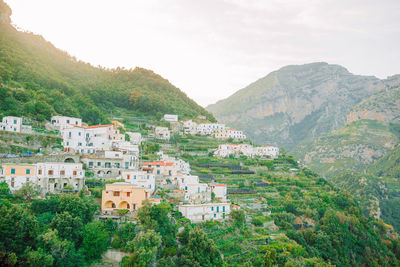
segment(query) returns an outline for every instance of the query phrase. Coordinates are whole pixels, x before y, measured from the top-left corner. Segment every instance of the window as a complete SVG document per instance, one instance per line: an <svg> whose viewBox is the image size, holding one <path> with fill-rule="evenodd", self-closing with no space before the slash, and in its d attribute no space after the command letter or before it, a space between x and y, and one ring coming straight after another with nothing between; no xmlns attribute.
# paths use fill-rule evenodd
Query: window
<svg viewBox="0 0 400 267"><path fill-rule="evenodd" d="M53 173L53 170L49 170L48 173L48 175L53 175L54 171Z"/></svg>
<svg viewBox="0 0 400 267"><path fill-rule="evenodd" d="M78 136L81 136L81 132L78 132Z"/></svg>
<svg viewBox="0 0 400 267"><path fill-rule="evenodd" d="M223 208L223 212L225 212L225 206L221 207Z"/></svg>
<svg viewBox="0 0 400 267"><path fill-rule="evenodd" d="M214 212L214 218L216 218L216 214Z"/></svg>
<svg viewBox="0 0 400 267"><path fill-rule="evenodd" d="M111 168L111 163L110 162L106 162L105 164L105 168Z"/></svg>
<svg viewBox="0 0 400 267"><path fill-rule="evenodd" d="M157 170L157 175L161 174L160 173L160 170Z"/></svg>
<svg viewBox="0 0 400 267"><path fill-rule="evenodd" d="M78 125L78 121L76 121L75 124Z"/></svg>
<svg viewBox="0 0 400 267"><path fill-rule="evenodd" d="M97 166L100 167L101 166L101 162L97 162Z"/></svg>
<svg viewBox="0 0 400 267"><path fill-rule="evenodd" d="M214 207L211 207L211 211L214 211Z"/></svg>
<svg viewBox="0 0 400 267"><path fill-rule="evenodd" d="M60 173L61 176L65 175L65 170L61 170Z"/></svg>
<svg viewBox="0 0 400 267"><path fill-rule="evenodd" d="M30 179L28 178L26 178L26 182L29 182Z"/></svg>
<svg viewBox="0 0 400 267"><path fill-rule="evenodd" d="M133 204L133 210L136 210L136 204Z"/></svg>
<svg viewBox="0 0 400 267"><path fill-rule="evenodd" d="M17 124L17 120L14 120L14 124Z"/></svg>
<svg viewBox="0 0 400 267"><path fill-rule="evenodd" d="M16 172L15 168L12 168L11 170L11 174L15 174Z"/></svg>
<svg viewBox="0 0 400 267"><path fill-rule="evenodd" d="M173 175L172 174L172 171L170 169L169 171L169 176Z"/></svg>
<svg viewBox="0 0 400 267"><path fill-rule="evenodd" d="M73 171L73 175L76 176L77 175L77 171Z"/></svg>
<svg viewBox="0 0 400 267"><path fill-rule="evenodd" d="M130 192L127 192L127 197L130 197Z"/></svg>
<svg viewBox="0 0 400 267"><path fill-rule="evenodd" d="M130 179L130 175L128 173L127 178L128 181Z"/></svg>
<svg viewBox="0 0 400 267"><path fill-rule="evenodd" d="M70 120L67 120L68 125L70 122Z"/></svg>
<svg viewBox="0 0 400 267"><path fill-rule="evenodd" d="M217 212L219 212L219 206L217 206Z"/></svg>
<svg viewBox="0 0 400 267"><path fill-rule="evenodd" d="M93 167L94 163L95 162L89 162L89 167Z"/></svg>
<svg viewBox="0 0 400 267"><path fill-rule="evenodd" d="M42 170L40 168L38 171L39 176L40 175L42 174Z"/></svg>
<svg viewBox="0 0 400 267"><path fill-rule="evenodd" d="M113 191L113 196L120 196L120 192L119 191L115 191L114 193Z"/></svg>
<svg viewBox="0 0 400 267"><path fill-rule="evenodd" d="M79 141L78 146L82 146L82 143L80 142Z"/></svg>
<svg viewBox="0 0 400 267"><path fill-rule="evenodd" d="M71 138L72 134L73 133L69 132L69 138Z"/></svg>

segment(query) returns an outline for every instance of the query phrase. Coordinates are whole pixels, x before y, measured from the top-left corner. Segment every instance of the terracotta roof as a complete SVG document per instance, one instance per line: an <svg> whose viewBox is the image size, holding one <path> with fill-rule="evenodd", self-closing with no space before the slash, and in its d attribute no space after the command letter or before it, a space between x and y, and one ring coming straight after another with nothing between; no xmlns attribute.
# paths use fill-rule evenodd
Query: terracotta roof
<svg viewBox="0 0 400 267"><path fill-rule="evenodd" d="M86 128L96 128L105 127L114 126L111 124L108 124L104 125L95 125L89 126Z"/></svg>
<svg viewBox="0 0 400 267"><path fill-rule="evenodd" d="M228 186L225 184L212 184L209 186Z"/></svg>

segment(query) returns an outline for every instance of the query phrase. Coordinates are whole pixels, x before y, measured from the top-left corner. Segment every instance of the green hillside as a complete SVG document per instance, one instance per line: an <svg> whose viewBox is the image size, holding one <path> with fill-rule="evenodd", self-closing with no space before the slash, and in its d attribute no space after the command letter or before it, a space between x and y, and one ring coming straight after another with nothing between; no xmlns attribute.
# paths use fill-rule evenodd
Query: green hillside
<svg viewBox="0 0 400 267"><path fill-rule="evenodd" d="M381 158L379 159L368 167L368 172L378 176L387 177L391 177L396 178L400 180L400 146L398 145L395 149L391 151Z"/></svg>
<svg viewBox="0 0 400 267"><path fill-rule="evenodd" d="M376 121L370 120L360 120L344 126L340 129L329 134L311 141L306 141L299 144L292 152L297 158L302 159L307 166L320 173L326 176L331 176L337 174L342 171L348 170L355 171L362 171L365 167L384 155L396 146L398 142L398 137L395 131L395 125L386 125Z"/></svg>
<svg viewBox="0 0 400 267"><path fill-rule="evenodd" d="M94 67L87 63L78 60L55 47L41 36L26 32L17 31L14 27L10 25L9 16L11 11L1 0L0 8L0 115L22 115L32 117L39 120L49 119L51 115L58 114L82 117L84 121L92 123L100 123L106 121L109 114L117 115L146 116L159 118L163 113L171 113L190 118L205 115L210 121L215 118L165 79L151 71L142 68L128 69L106 69Z"/></svg>

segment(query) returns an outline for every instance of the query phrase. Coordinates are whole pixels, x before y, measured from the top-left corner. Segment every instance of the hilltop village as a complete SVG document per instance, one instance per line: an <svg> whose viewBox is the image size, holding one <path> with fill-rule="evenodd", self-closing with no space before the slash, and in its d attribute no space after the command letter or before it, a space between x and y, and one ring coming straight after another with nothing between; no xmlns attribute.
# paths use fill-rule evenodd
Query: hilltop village
<svg viewBox="0 0 400 267"><path fill-rule="evenodd" d="M136 213L145 201L157 205L164 199L175 204L176 209L185 217L194 223L210 220L224 220L229 217L231 210L241 208L229 201L227 184L218 182L211 176L202 176L207 179L203 183L198 176L193 174L189 163L179 156L186 153L184 144L176 155L171 152L171 141L187 136L197 136L216 140L219 147L207 150L206 154L221 158L234 158L245 157L271 160L279 156L279 148L272 146L257 147L245 142L246 138L242 131L229 128L223 124L213 123L197 123L192 120L178 121L178 115L166 114L161 121L154 123L147 122L139 124L144 128L136 132L127 130L124 123L113 119L110 124L89 126L79 118L60 116L54 116L45 124L45 135L53 135L61 138L61 144L45 152L18 154L5 154L1 163L0 179L6 182L12 193L29 186L40 192L37 198L46 198L49 194L76 193L83 191L87 194L101 194L101 213L99 218L104 219L110 218L118 221L130 217L134 218ZM0 130L17 134L32 134L43 135L44 133L35 132L30 125L24 125L22 117L3 117ZM91 186L105 184L100 193L97 188ZM153 148L154 153L144 156ZM198 121L204 121L205 117L200 117ZM241 169L239 165L234 167Z"/></svg>
<svg viewBox="0 0 400 267"><path fill-rule="evenodd" d="M257 146L240 131L207 120L203 116L181 121L177 115L167 114L160 120L129 117L115 117L107 124L89 125L79 118L55 116L43 123L27 118L4 116L0 128L0 202L2 206L0 214L4 219L1 235L5 236L5 254L0 254L0 261L12 261L14 251L18 251L18 262L32 266L48 259L48 266L67 266L85 265L99 262L127 266L169 266L271 266L352 266L361 261L369 265L373 261L359 253L354 258L342 256L349 251L369 251L380 264L388 261L395 267L397 263L398 234L392 226L372 217L363 216L353 197L304 166L282 149L271 145ZM368 235L359 235L359 229L368 229Z"/></svg>

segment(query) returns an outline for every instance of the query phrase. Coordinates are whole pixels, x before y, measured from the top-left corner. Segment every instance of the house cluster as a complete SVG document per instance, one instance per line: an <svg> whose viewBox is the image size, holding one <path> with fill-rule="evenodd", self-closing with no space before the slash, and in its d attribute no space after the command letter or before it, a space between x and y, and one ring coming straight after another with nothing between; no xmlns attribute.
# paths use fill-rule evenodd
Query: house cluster
<svg viewBox="0 0 400 267"><path fill-rule="evenodd" d="M43 197L44 196L49 193L54 194L65 192L79 192L84 186L84 171L82 167L82 163L72 163L50 162L42 162L44 163L28 164L3 164L0 174L0 180L5 181L12 192L21 189L24 184L29 183L36 187Z"/></svg>
<svg viewBox="0 0 400 267"><path fill-rule="evenodd" d="M222 139L222 140L231 138L237 140L246 140L246 135L242 131L226 127L224 124L212 123L206 123L198 124L192 120L188 120L183 122L183 130L184 134L189 134L193 135L198 134L205 136L211 136L218 139Z"/></svg>
<svg viewBox="0 0 400 267"><path fill-rule="evenodd" d="M224 220L230 212L230 203L227 198L227 188L225 184L208 184L199 182L199 177L190 175L190 165L183 160L161 154L159 160L143 162L131 169L121 170L117 178L124 181L107 185L102 195L102 210L106 213L122 209L126 209L134 213L141 206L143 201L147 200L153 203L157 203L161 200L153 196L159 188L168 189L172 198L178 202L178 209L182 214L193 222L199 222L212 219L217 220Z"/></svg>
<svg viewBox="0 0 400 267"><path fill-rule="evenodd" d="M243 155L249 157L253 157L257 156L262 157L267 157L276 158L279 154L279 148L274 146L266 145L259 147L253 147L252 145L245 143L241 144L223 144L219 145L217 149L214 152L214 156L219 157L227 157L230 155Z"/></svg>
<svg viewBox="0 0 400 267"><path fill-rule="evenodd" d="M32 127L27 125L23 125L23 119L20 117L8 116L4 116L6 117L3 117L1 122L0 123L0 131L4 131L22 133L31 133L32 131Z"/></svg>
<svg viewBox="0 0 400 267"><path fill-rule="evenodd" d="M115 121L111 124L89 126L83 123L81 119L77 118L58 116L54 116L51 120L52 127L59 130L64 142L62 144L66 152L70 152L84 154L93 154L97 151L102 150L110 150L114 147L130 145L125 142L125 134L121 134L119 128L123 128L123 124Z"/></svg>

